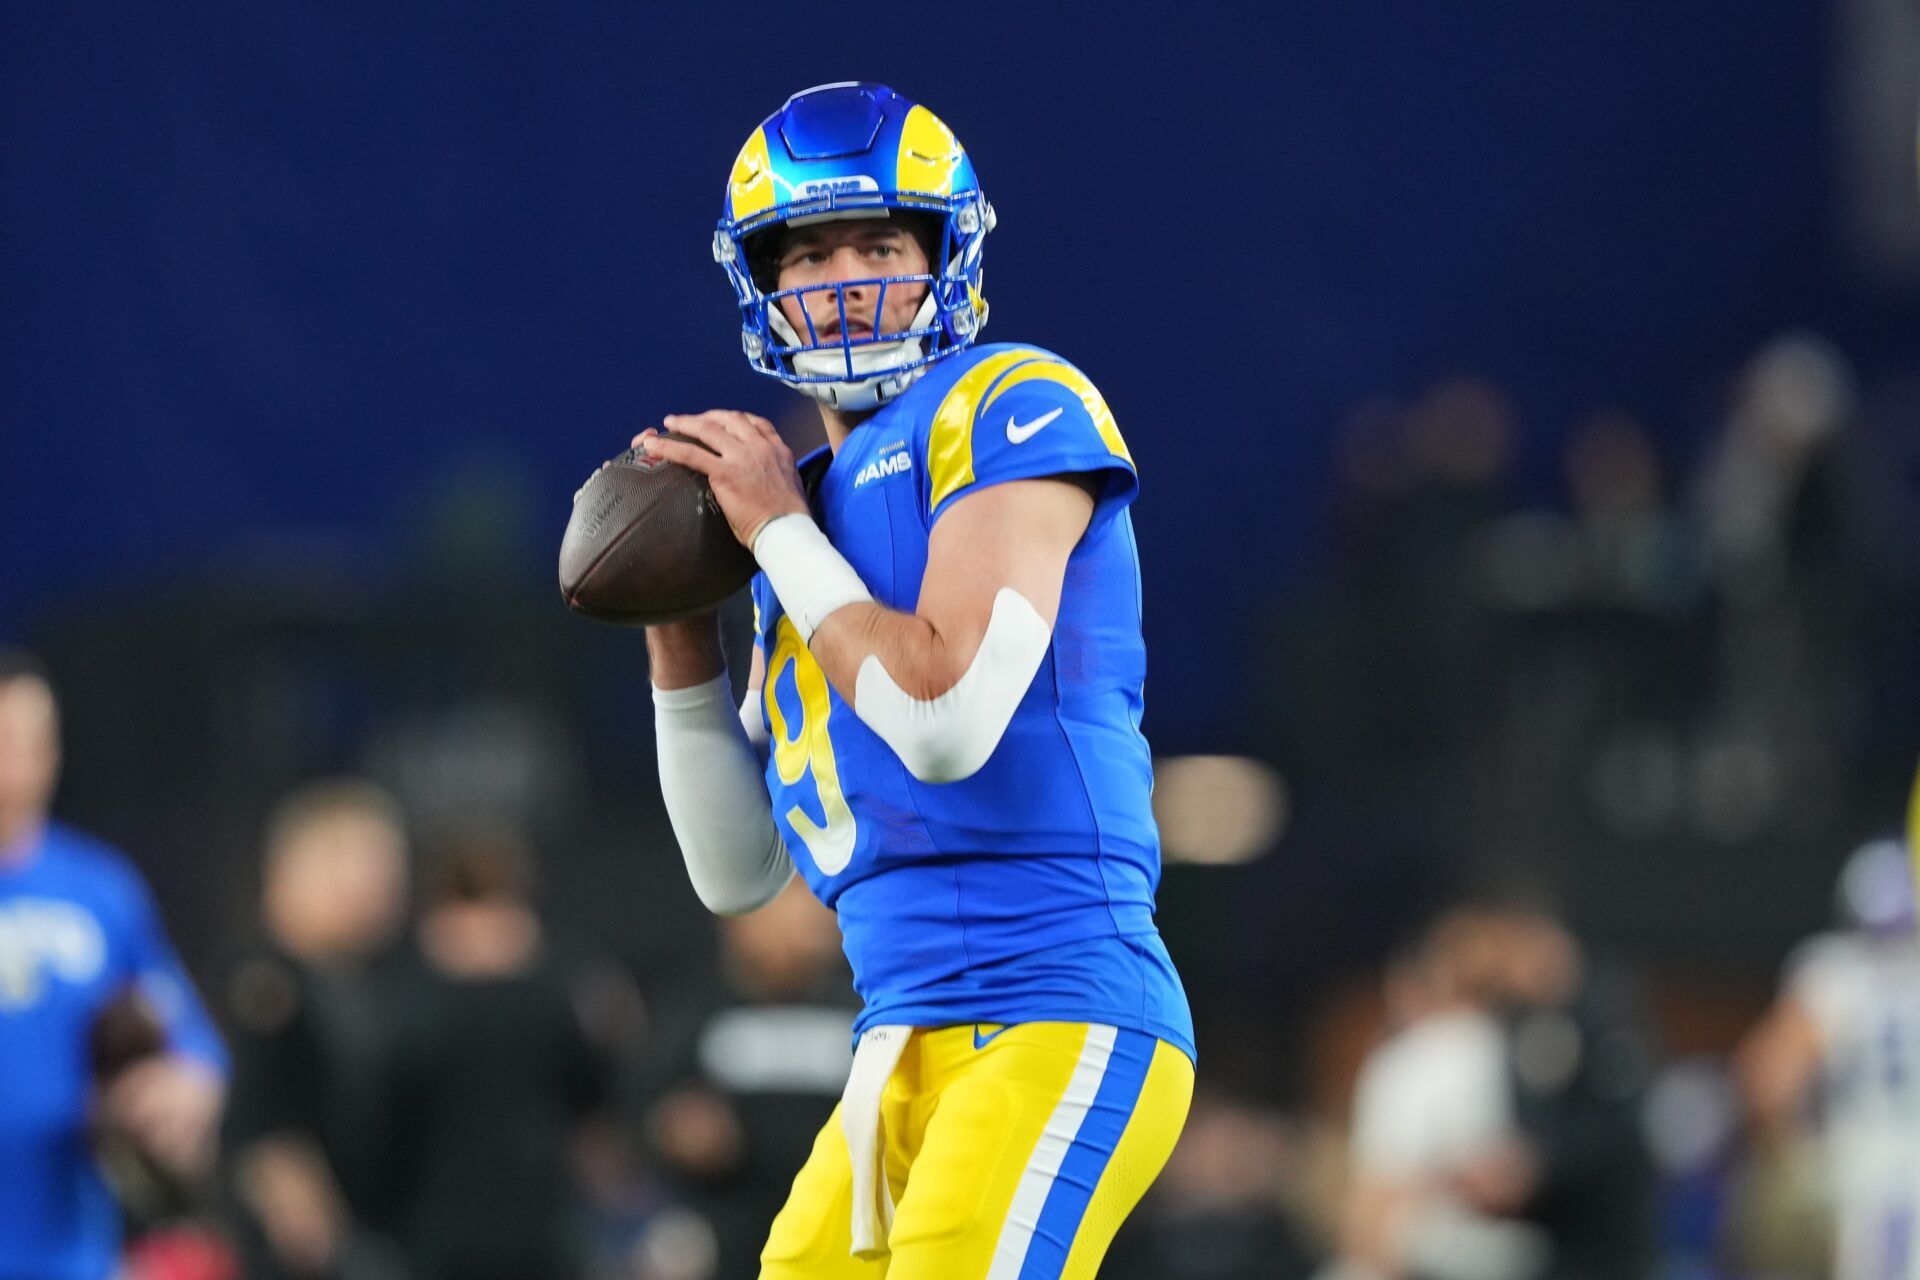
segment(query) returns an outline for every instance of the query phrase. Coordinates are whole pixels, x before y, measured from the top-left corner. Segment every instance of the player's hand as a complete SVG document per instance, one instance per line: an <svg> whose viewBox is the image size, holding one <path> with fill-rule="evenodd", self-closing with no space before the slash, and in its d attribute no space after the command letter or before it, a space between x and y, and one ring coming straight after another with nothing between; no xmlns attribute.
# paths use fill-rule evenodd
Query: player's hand
<svg viewBox="0 0 1920 1280"><path fill-rule="evenodd" d="M176 1175L193 1179L206 1171L212 1161L214 1129L224 1097L224 1086L218 1074L204 1065L170 1054L153 1056L124 1070L108 1085L101 1102L107 1121L129 1135L142 1149Z"/></svg>
<svg viewBox="0 0 1920 1280"><path fill-rule="evenodd" d="M1448 1180L1450 1188L1467 1203L1484 1212L1496 1215L1513 1215L1523 1208L1538 1186L1540 1170L1538 1157L1526 1143L1515 1140L1499 1144L1480 1154L1455 1171Z"/></svg>
<svg viewBox="0 0 1920 1280"><path fill-rule="evenodd" d="M653 428L643 432L632 443L649 455L679 463L705 475L736 538L750 549L762 525L778 516L793 513L807 514L809 509L791 452L767 419L737 411L715 410L693 415L668 415L662 422L666 430L701 443L663 439Z"/></svg>

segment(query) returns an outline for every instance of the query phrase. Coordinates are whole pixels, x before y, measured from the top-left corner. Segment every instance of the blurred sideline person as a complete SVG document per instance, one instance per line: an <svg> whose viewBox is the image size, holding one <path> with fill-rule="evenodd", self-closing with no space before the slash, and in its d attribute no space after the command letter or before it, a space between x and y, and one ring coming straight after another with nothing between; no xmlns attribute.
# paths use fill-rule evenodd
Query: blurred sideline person
<svg viewBox="0 0 1920 1280"><path fill-rule="evenodd" d="M680 1185L680 1195L713 1227L719 1256L715 1280L751 1280L758 1272L758 1245L847 1080L853 1014L833 916L796 881L761 910L720 921L721 963L713 981L683 991L661 1011L660 1059L664 1083L648 1110L646 1126L659 1161Z"/></svg>
<svg viewBox="0 0 1920 1280"><path fill-rule="evenodd" d="M351 779L316 782L287 795L270 816L265 832L261 907L267 938L236 967L226 989L226 1014L233 1033L234 1083L223 1139L240 1220L239 1240L249 1278L341 1277L345 1280L394 1275L385 1143L390 1112L384 1081L392 1028L386 1007L395 973L395 948L405 917L408 846L401 809L386 792L370 783Z"/></svg>
<svg viewBox="0 0 1920 1280"><path fill-rule="evenodd" d="M1920 1250L1916 1250L1916 1209L1920 1207L1920 984L1920 940L1916 940L1912 866L1901 840L1872 841L1851 855L1837 889L1843 930L1812 938L1790 957L1777 1001L1740 1048L1736 1062L1759 1142L1776 1152L1802 1134L1814 1134L1823 1149L1835 1239L1834 1280L1915 1280L1920 1277Z"/></svg>
<svg viewBox="0 0 1920 1280"><path fill-rule="evenodd" d="M756 128L735 159L712 247L735 293L749 365L818 401L828 445L798 463L765 418L725 410L669 417L634 447L704 473L737 539L754 552L755 653L745 711L735 705L713 615L647 628L662 793L695 889L710 910L733 915L766 904L798 870L837 916L863 1008L843 1104L820 1132L761 1255L766 1280L1089 1275L1172 1151L1192 1096L1194 1047L1189 1004L1154 920L1160 861L1143 716L1144 651L1138 554L1129 512L1138 476L1110 409L1084 373L1039 347L973 342L987 317L980 253L995 220L968 155L938 117L881 85L844 83L802 91ZM762 767L748 734L768 736L772 759Z"/></svg>
<svg viewBox="0 0 1920 1280"><path fill-rule="evenodd" d="M1545 1231L1551 1246L1547 1275L1553 1280L1646 1280L1656 1268L1655 1173L1641 1123L1653 1063L1633 985L1625 975L1593 962L1560 919L1533 897L1492 896L1468 907L1468 981L1480 990L1501 1020L1505 1041L1506 1067L1528 1175L1510 1212ZM1506 1206L1497 1190L1481 1203Z"/></svg>
<svg viewBox="0 0 1920 1280"><path fill-rule="evenodd" d="M194 1179L206 1172L225 1084L226 1054L164 931L148 888L124 854L48 816L60 764L59 711L52 685L36 659L18 650L0 649L0 1276L50 1280L103 1280L118 1268L121 1216L89 1145L92 1125L106 1125L178 1178ZM101 1038L124 1041L110 1079L96 1075L89 1065ZM136 1023L127 1036L103 1024L103 1019ZM137 1024L152 1019L150 1045Z"/></svg>
<svg viewBox="0 0 1920 1280"><path fill-rule="evenodd" d="M395 989L391 1063L390 1191L409 1280L567 1280L582 1274L583 1256L573 1214L577 1181L569 1150L582 1125L608 1106L618 1049L633 1040L632 1028L606 1025L612 1006L595 986L611 979L559 951L533 908L533 862L523 841L513 830L483 827L440 838L425 861L422 913L416 929L420 962Z"/></svg>
<svg viewBox="0 0 1920 1280"><path fill-rule="evenodd" d="M1592 970L1575 939L1551 912L1525 898L1487 895L1446 911L1395 979L1391 1003L1407 1026L1370 1061L1356 1105L1355 1160L1358 1168L1348 1252L1378 1272L1419 1277L1540 1277L1544 1280L1640 1280L1655 1267L1653 1171L1639 1125L1650 1059L1626 986Z"/></svg>
<svg viewBox="0 0 1920 1280"><path fill-rule="evenodd" d="M1469 981L1468 922L1448 915L1391 965L1386 978L1388 1014L1394 1032L1365 1060L1356 1086L1352 1139L1352 1176L1342 1230L1340 1263L1329 1275L1342 1280L1533 1280L1546 1274L1550 1244L1541 1230L1504 1215L1518 1207L1531 1187L1534 1161L1520 1134L1508 1080L1501 1024L1482 992Z"/></svg>

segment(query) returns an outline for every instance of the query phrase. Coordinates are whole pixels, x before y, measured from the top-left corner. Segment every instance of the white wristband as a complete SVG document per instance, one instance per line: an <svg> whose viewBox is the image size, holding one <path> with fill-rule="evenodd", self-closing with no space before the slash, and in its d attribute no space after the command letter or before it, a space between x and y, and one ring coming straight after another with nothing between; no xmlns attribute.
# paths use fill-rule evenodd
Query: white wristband
<svg viewBox="0 0 1920 1280"><path fill-rule="evenodd" d="M871 601L873 597L850 564L809 516L791 512L766 522L756 536L751 550L789 618L794 622L803 643L808 643L815 630L833 612L849 604Z"/></svg>

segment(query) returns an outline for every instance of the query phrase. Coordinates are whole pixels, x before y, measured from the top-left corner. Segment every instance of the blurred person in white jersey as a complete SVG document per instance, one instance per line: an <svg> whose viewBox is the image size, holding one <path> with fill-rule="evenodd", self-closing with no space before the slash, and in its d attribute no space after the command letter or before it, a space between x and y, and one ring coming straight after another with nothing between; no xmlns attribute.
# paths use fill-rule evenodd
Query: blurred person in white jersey
<svg viewBox="0 0 1920 1280"><path fill-rule="evenodd" d="M1789 958L1779 998L1740 1048L1737 1067L1760 1142L1776 1145L1810 1134L1822 1147L1835 1239L1834 1280L1920 1280L1916 1219L1920 1208L1920 937L1915 934L1914 868L1901 839L1872 840L1851 855L1837 889L1844 928L1809 939Z"/></svg>
<svg viewBox="0 0 1920 1280"><path fill-rule="evenodd" d="M1484 930L1474 912L1447 911L1388 969L1385 988L1392 1034L1369 1053L1356 1083L1352 1138L1352 1173L1344 1210L1338 1261L1321 1275L1323 1280L1530 1280L1546 1275L1552 1256L1548 1233L1515 1216L1536 1182L1535 1163L1521 1132L1508 1075L1505 1036L1485 982Z"/></svg>

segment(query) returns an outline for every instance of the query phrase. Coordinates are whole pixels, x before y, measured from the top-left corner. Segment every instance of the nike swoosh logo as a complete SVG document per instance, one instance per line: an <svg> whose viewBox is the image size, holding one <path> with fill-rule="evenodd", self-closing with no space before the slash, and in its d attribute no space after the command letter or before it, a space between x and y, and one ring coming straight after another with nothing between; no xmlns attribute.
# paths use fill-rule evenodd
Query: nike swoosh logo
<svg viewBox="0 0 1920 1280"><path fill-rule="evenodd" d="M976 1050L983 1049L993 1040L1007 1031L1010 1026L1002 1025L996 1030L985 1036L981 1035L980 1024L975 1024L973 1032L973 1043Z"/></svg>
<svg viewBox="0 0 1920 1280"><path fill-rule="evenodd" d="M1017 425L1014 418L1010 416L1006 430L1007 440L1016 445L1024 442L1061 415L1063 409L1057 408L1024 425Z"/></svg>

